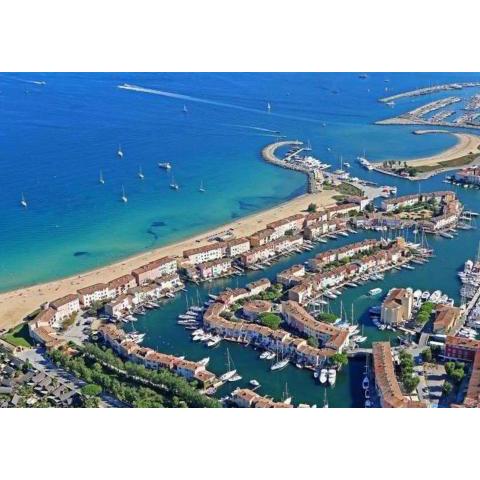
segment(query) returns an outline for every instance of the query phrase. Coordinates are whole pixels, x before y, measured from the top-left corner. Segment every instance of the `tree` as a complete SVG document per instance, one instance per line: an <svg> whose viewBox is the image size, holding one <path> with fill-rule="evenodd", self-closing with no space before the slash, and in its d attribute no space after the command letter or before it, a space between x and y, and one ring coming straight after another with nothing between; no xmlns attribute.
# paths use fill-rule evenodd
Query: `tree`
<svg viewBox="0 0 480 480"><path fill-rule="evenodd" d="M318 348L319 344L318 340L316 337L310 336L307 338L307 342L309 346L316 348Z"/></svg>
<svg viewBox="0 0 480 480"><path fill-rule="evenodd" d="M332 323L336 321L338 316L332 313L322 312L324 313L319 313L317 316L317 320L328 323Z"/></svg>
<svg viewBox="0 0 480 480"><path fill-rule="evenodd" d="M431 362L433 357L432 352L430 348L425 348L421 353L423 361L426 362L430 363Z"/></svg>
<svg viewBox="0 0 480 480"><path fill-rule="evenodd" d="M451 362L446 362L444 366L445 368L445 370L448 376L451 376L453 372L455 369L455 363L450 361Z"/></svg>
<svg viewBox="0 0 480 480"><path fill-rule="evenodd" d="M405 389L407 393L411 393L415 390L419 383L419 378L416 376L410 375L403 378L403 384Z"/></svg>
<svg viewBox="0 0 480 480"><path fill-rule="evenodd" d="M317 205L314 203L310 203L308 206L307 210L309 213L313 213L317 211Z"/></svg>
<svg viewBox="0 0 480 480"><path fill-rule="evenodd" d="M457 384L460 384L463 379L465 375L465 373L463 369L455 369L450 376L453 381Z"/></svg>
<svg viewBox="0 0 480 480"><path fill-rule="evenodd" d="M89 397L97 396L101 394L102 392L102 388L100 385L94 384L86 384L88 385L84 385L81 389L82 394Z"/></svg>
<svg viewBox="0 0 480 480"><path fill-rule="evenodd" d="M453 388L452 384L450 382L446 381L445 381L443 385L442 390L445 395L449 395L452 392Z"/></svg>
<svg viewBox="0 0 480 480"><path fill-rule="evenodd" d="M274 330L278 329L281 323L281 319L280 316L272 313L264 313L260 314L259 319L261 324Z"/></svg>
<svg viewBox="0 0 480 480"><path fill-rule="evenodd" d="M346 365L348 362L348 357L346 353L344 353L336 352L330 359L331 362L336 365L340 367Z"/></svg>
<svg viewBox="0 0 480 480"><path fill-rule="evenodd" d="M286 236L293 236L295 232L294 231L293 229L288 229L285 233Z"/></svg>

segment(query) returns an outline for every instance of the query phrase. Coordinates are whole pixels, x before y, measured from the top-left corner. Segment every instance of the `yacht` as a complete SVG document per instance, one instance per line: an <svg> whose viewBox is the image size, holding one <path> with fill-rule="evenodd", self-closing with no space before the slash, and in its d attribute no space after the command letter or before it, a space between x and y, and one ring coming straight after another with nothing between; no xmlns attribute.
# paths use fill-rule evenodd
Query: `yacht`
<svg viewBox="0 0 480 480"><path fill-rule="evenodd" d="M271 110L271 106L270 102L267 102L267 111L270 112Z"/></svg>
<svg viewBox="0 0 480 480"><path fill-rule="evenodd" d="M242 378L238 373L235 373L234 375L228 378L228 382L235 382L243 379Z"/></svg>
<svg viewBox="0 0 480 480"><path fill-rule="evenodd" d="M336 374L337 374L336 370L332 368L328 370L328 380L329 384L333 387L335 385L336 381Z"/></svg>
<svg viewBox="0 0 480 480"><path fill-rule="evenodd" d="M22 206L25 208L28 206L27 202L24 196L23 192L22 192L20 204Z"/></svg>
<svg viewBox="0 0 480 480"><path fill-rule="evenodd" d="M120 145L119 146L117 151L117 155L121 158L123 158L124 154L122 149Z"/></svg>
<svg viewBox="0 0 480 480"><path fill-rule="evenodd" d="M420 290L418 289L414 291L413 296L414 299L417 300L421 298L423 292Z"/></svg>
<svg viewBox="0 0 480 480"><path fill-rule="evenodd" d="M101 184L105 184L105 180L104 179L102 170L100 170L99 179L99 183Z"/></svg>
<svg viewBox="0 0 480 480"><path fill-rule="evenodd" d="M229 350L227 347L227 372L226 372L220 376L220 381L224 382L228 381L233 378L237 375L237 371L234 367L232 370L232 367L233 363L230 356Z"/></svg>
<svg viewBox="0 0 480 480"><path fill-rule="evenodd" d="M121 198L122 202L127 203L128 201L128 199L125 193L125 190L123 184L122 186L122 194Z"/></svg>
<svg viewBox="0 0 480 480"><path fill-rule="evenodd" d="M370 399L366 399L364 404L365 406L365 408L371 408L372 404L371 400Z"/></svg>
<svg viewBox="0 0 480 480"><path fill-rule="evenodd" d="M139 166L139 170L137 174L139 178L139 179L143 180L144 178L144 174L143 174L141 166Z"/></svg>
<svg viewBox="0 0 480 480"><path fill-rule="evenodd" d="M363 379L362 384L362 388L366 390L367 389L369 388L369 379L367 375L368 374L366 374Z"/></svg>
<svg viewBox="0 0 480 480"><path fill-rule="evenodd" d="M276 371L281 370L287 366L289 362L289 358L287 357L283 359L274 363L271 367L270 370L272 371Z"/></svg>
<svg viewBox="0 0 480 480"><path fill-rule="evenodd" d="M265 351L261 353L259 357L261 359L267 359L270 354L270 352L266 351Z"/></svg>
<svg viewBox="0 0 480 480"><path fill-rule="evenodd" d="M425 301L429 299L430 297L430 292L428 291L424 291L421 296L421 299Z"/></svg>
<svg viewBox="0 0 480 480"><path fill-rule="evenodd" d="M206 190L203 185L203 181L201 181L200 184L199 191L202 192L202 193L206 191Z"/></svg>
<svg viewBox="0 0 480 480"><path fill-rule="evenodd" d="M210 360L210 357L206 357L202 359L198 362L197 363L202 366L206 367L208 364Z"/></svg>
<svg viewBox="0 0 480 480"><path fill-rule="evenodd" d="M254 387L258 388L259 386L260 388L260 383L255 379L251 379L249 383Z"/></svg>
<svg viewBox="0 0 480 480"><path fill-rule="evenodd" d="M448 302L448 296L447 294L443 294L440 299L439 302L440 303L444 304Z"/></svg>
<svg viewBox="0 0 480 480"><path fill-rule="evenodd" d="M439 290L435 290L430 297L430 302L434 303L438 303L439 302L442 295L442 292Z"/></svg>
<svg viewBox="0 0 480 480"><path fill-rule="evenodd" d="M171 164L168 162L160 163L159 161L158 166L158 167L166 170L170 170L171 168Z"/></svg>
<svg viewBox="0 0 480 480"><path fill-rule="evenodd" d="M376 288L369 290L369 294L370 296L374 296L379 295L382 291L382 289L377 287L378 288Z"/></svg>
<svg viewBox="0 0 480 480"><path fill-rule="evenodd" d="M174 190L178 190L179 189L179 185L175 182L173 174L172 174L170 186L170 188Z"/></svg>
<svg viewBox="0 0 480 480"><path fill-rule="evenodd" d="M188 110L186 105L184 103L183 109L183 113L188 113Z"/></svg>
<svg viewBox="0 0 480 480"><path fill-rule="evenodd" d="M218 346L222 340L222 337L218 336L216 336L211 339L211 340L207 342L207 347L213 348L214 347Z"/></svg>
<svg viewBox="0 0 480 480"><path fill-rule="evenodd" d="M321 384L325 384L327 381L328 374L328 370L325 368L321 370L319 380Z"/></svg>

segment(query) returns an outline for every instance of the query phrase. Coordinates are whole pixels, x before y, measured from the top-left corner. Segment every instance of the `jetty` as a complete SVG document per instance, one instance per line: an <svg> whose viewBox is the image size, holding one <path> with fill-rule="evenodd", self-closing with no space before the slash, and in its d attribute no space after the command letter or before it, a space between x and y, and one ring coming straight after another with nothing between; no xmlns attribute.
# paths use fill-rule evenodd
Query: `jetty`
<svg viewBox="0 0 480 480"><path fill-rule="evenodd" d="M401 93L391 96L378 99L380 102L385 103L397 100L401 98L413 97L418 96L426 95L442 91L453 90L461 90L464 88L476 87L480 86L480 82L461 82L457 83L453 83L445 84L422 88Z"/></svg>
<svg viewBox="0 0 480 480"><path fill-rule="evenodd" d="M294 141L281 141L270 144L263 148L261 153L264 160L275 165L288 169L305 173L308 178L308 193L315 193L321 190L317 184L315 171L314 169L310 169L302 165L289 162L290 159L301 151L305 150L303 142L296 140ZM297 147L299 149L288 155L284 159L280 159L276 154L276 151L280 148L289 146L292 147Z"/></svg>

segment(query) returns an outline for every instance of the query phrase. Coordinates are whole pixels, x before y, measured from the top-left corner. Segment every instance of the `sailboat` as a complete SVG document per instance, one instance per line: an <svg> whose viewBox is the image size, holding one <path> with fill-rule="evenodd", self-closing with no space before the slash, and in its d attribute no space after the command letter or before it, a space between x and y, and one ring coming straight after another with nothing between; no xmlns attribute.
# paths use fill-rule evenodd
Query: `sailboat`
<svg viewBox="0 0 480 480"><path fill-rule="evenodd" d="M128 199L125 193L125 190L123 184L122 186L122 193L121 200L125 203L129 202L128 201Z"/></svg>
<svg viewBox="0 0 480 480"><path fill-rule="evenodd" d="M276 371L281 370L287 366L289 362L289 358L288 356L282 359L283 360L278 360L278 352L277 354L277 360L270 368L271 371Z"/></svg>
<svg viewBox="0 0 480 480"><path fill-rule="evenodd" d="M270 102L267 102L267 111L270 112L271 110L271 106Z"/></svg>
<svg viewBox="0 0 480 480"><path fill-rule="evenodd" d="M175 182L174 177L172 172L171 179L170 188L176 190L180 189L179 188L179 185Z"/></svg>
<svg viewBox="0 0 480 480"><path fill-rule="evenodd" d="M188 113L188 110L186 105L184 103L183 109L183 113Z"/></svg>
<svg viewBox="0 0 480 480"><path fill-rule="evenodd" d="M20 204L25 208L28 206L27 202L24 196L23 192L22 192Z"/></svg>
<svg viewBox="0 0 480 480"><path fill-rule="evenodd" d="M229 381L237 375L237 370L233 368L232 370L233 363L230 356L229 350L228 347L226 351L227 357L227 372L220 376L220 380L223 382Z"/></svg>
<svg viewBox="0 0 480 480"><path fill-rule="evenodd" d="M143 180L144 178L144 174L143 174L141 166L139 166L139 170L137 174L140 179Z"/></svg>
<svg viewBox="0 0 480 480"><path fill-rule="evenodd" d="M121 158L123 158L124 154L120 145L119 146L117 151L117 155Z"/></svg>
<svg viewBox="0 0 480 480"><path fill-rule="evenodd" d="M324 392L324 404L323 408L329 408L327 394L327 389L325 389Z"/></svg>
<svg viewBox="0 0 480 480"><path fill-rule="evenodd" d="M283 396L283 403L288 405L291 404L292 400L292 398L289 394L288 390L288 386L286 382L285 384L285 390Z"/></svg>
<svg viewBox="0 0 480 480"><path fill-rule="evenodd" d="M201 181L200 184L199 191L202 192L202 193L206 191L206 190L203 185L203 181Z"/></svg>
<svg viewBox="0 0 480 480"><path fill-rule="evenodd" d="M100 171L99 178L99 182L100 184L104 184L105 182L103 175L103 173L101 169Z"/></svg>
<svg viewBox="0 0 480 480"><path fill-rule="evenodd" d="M368 356L366 356L366 360L364 376L362 383L362 386L364 390L368 389L369 387L369 382L368 363Z"/></svg>

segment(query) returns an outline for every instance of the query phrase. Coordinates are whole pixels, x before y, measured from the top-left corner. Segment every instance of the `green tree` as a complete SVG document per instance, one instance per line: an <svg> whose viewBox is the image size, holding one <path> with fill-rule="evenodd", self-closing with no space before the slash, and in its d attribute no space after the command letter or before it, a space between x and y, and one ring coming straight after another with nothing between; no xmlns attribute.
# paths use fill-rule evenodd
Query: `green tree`
<svg viewBox="0 0 480 480"><path fill-rule="evenodd" d="M454 369L450 376L453 381L457 384L460 384L463 379L465 375L465 373L463 369Z"/></svg>
<svg viewBox="0 0 480 480"><path fill-rule="evenodd" d="M445 381L443 385L442 390L445 395L449 395L452 392L453 388L452 384L450 382L446 381Z"/></svg>
<svg viewBox="0 0 480 480"><path fill-rule="evenodd" d="M342 353L338 352L331 357L330 356L330 361L335 365L339 366L340 367L346 365L348 362L348 357L346 353Z"/></svg>
<svg viewBox="0 0 480 480"><path fill-rule="evenodd" d="M102 392L102 388L100 385L94 384L86 384L88 385L84 385L81 389L82 394L86 396L97 396L101 394Z"/></svg>
<svg viewBox="0 0 480 480"><path fill-rule="evenodd" d="M322 322L331 323L335 322L337 319L337 315L336 315L332 313L322 312L317 315L317 320Z"/></svg>
<svg viewBox="0 0 480 480"><path fill-rule="evenodd" d="M279 315L271 313L264 313L260 314L259 319L261 324L274 330L278 329L281 323L281 319Z"/></svg>
<svg viewBox="0 0 480 480"><path fill-rule="evenodd" d="M317 205L314 203L310 203L308 206L307 211L310 213L316 212L317 210Z"/></svg>
<svg viewBox="0 0 480 480"><path fill-rule="evenodd" d="M318 340L317 338L313 336L309 336L307 339L307 342L309 346L313 347L318 348L319 344Z"/></svg>
<svg viewBox="0 0 480 480"><path fill-rule="evenodd" d="M403 378L403 384L405 389L407 393L411 393L415 390L419 383L419 378L416 376L410 375Z"/></svg>
<svg viewBox="0 0 480 480"><path fill-rule="evenodd" d="M448 362L446 362L444 366L445 368L445 370L448 376L451 376L452 374L455 369L455 363L450 361Z"/></svg>
<svg viewBox="0 0 480 480"><path fill-rule="evenodd" d="M421 353L423 361L426 362L430 363L431 362L433 357L432 352L430 348L425 348Z"/></svg>

